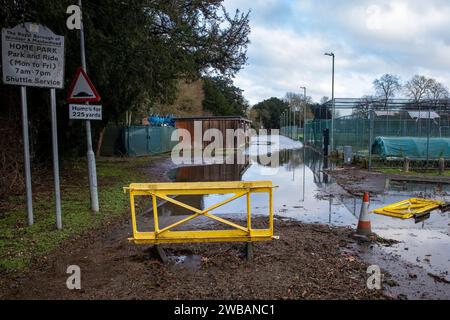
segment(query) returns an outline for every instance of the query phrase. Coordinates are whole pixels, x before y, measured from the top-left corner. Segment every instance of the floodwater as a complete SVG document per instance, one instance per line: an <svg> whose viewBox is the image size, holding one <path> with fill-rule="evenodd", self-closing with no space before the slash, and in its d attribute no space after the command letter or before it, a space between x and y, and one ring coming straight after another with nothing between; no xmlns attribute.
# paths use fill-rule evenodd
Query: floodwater
<svg viewBox="0 0 450 320"><path fill-rule="evenodd" d="M237 181L271 180L277 187L274 191L274 212L277 218L291 218L307 223L318 223L355 228L362 201L348 194L329 176L322 172L324 165L322 156L308 148L303 148L302 144L283 137L273 141L266 137L255 137L246 153L246 162L240 165L218 164L183 167L171 172L170 177L175 181ZM450 286L444 282L450 280L450 214L446 213L434 212L428 220L417 224L412 220L402 220L376 215L371 215L373 231L383 238L397 240L398 244L387 246L362 248L360 253L368 260L376 263L398 278L400 285L409 286L411 290L404 292L408 297L419 298L450 298ZM373 209L414 197L426 196L450 202L450 185L419 184L398 182L391 182L383 194L371 199L371 208ZM223 217L246 218L246 199L242 198L210 212ZM230 195L209 195L204 196L177 197L177 199L200 209L204 209L231 197ZM268 216L268 195L258 194L251 197L252 215ZM164 217L187 216L191 212L171 204L163 204L159 209ZM275 159L279 158L279 162L272 166L267 166L267 159L259 159L260 155L270 155ZM411 277L417 281L416 285L410 283L411 279L401 274L406 271L399 265L403 264L412 270ZM206 218L200 218L203 224L207 224ZM423 284L427 289L416 289ZM439 281L432 278L430 274L438 277ZM421 271L426 277L417 276ZM434 289L433 283L440 287Z"/></svg>
<svg viewBox="0 0 450 320"><path fill-rule="evenodd" d="M267 145L267 136L253 139L250 149L247 151L248 163L239 165L229 165L225 164L192 166L179 168L170 173L170 177L175 181L181 182L188 181L247 181L270 180L276 187L274 191L274 212L276 216L295 219L309 223L327 223L338 226L356 226L357 221L354 215L349 213L345 205L333 197L333 189L339 188L337 184L333 182L331 178L321 172L323 164L321 157L310 149L304 149L302 144L283 137L272 145ZM210 213L233 218L246 218L246 198L241 198L212 211ZM190 204L197 203L202 210L230 197L222 195L177 197L177 199L187 200ZM251 196L251 205L252 215L268 216L269 200L267 194L256 194ZM273 166L263 165L257 155L269 152L275 158L279 157L279 163ZM169 211L171 215L184 215L188 213L186 209L167 204L160 207L163 212ZM303 164L306 157L307 166Z"/></svg>

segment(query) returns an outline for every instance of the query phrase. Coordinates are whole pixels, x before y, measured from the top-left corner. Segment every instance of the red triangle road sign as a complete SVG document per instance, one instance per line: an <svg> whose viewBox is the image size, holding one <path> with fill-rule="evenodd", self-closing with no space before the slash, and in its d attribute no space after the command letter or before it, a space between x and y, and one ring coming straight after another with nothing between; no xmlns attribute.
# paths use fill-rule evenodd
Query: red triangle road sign
<svg viewBox="0 0 450 320"><path fill-rule="evenodd" d="M96 102L100 102L101 98L84 69L80 67L77 71L76 75L70 87L68 95L66 100L70 103Z"/></svg>

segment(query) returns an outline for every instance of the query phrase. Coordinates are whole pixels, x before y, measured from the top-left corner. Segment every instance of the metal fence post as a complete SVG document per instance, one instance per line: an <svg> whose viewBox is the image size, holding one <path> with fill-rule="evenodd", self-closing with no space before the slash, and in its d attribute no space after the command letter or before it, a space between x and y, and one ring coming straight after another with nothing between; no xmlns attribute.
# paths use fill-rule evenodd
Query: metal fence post
<svg viewBox="0 0 450 320"><path fill-rule="evenodd" d="M429 162L430 156L429 158L430 144L430 139L431 121L431 111L429 106L428 109L428 113L427 130L427 147L426 164L427 169L429 166Z"/></svg>
<svg viewBox="0 0 450 320"><path fill-rule="evenodd" d="M369 171L372 167L372 144L373 140L374 122L374 113L373 109L369 111L369 140L368 144L369 152L369 158L368 165Z"/></svg>

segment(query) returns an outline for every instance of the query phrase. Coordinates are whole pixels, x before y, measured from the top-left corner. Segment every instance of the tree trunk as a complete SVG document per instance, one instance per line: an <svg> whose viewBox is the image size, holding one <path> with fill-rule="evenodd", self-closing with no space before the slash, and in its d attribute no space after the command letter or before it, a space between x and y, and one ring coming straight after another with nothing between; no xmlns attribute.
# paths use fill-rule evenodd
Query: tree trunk
<svg viewBox="0 0 450 320"><path fill-rule="evenodd" d="M106 129L106 127L103 127L100 132L96 151L96 156L99 157L101 156L101 149L103 141L104 133Z"/></svg>

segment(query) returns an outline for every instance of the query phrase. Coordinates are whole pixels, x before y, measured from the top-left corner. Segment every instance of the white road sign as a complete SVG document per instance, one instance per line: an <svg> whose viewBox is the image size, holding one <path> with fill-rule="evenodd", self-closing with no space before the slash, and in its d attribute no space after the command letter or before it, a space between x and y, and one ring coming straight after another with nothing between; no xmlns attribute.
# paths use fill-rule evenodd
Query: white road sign
<svg viewBox="0 0 450 320"><path fill-rule="evenodd" d="M73 120L102 120L102 106L100 105L96 105L76 104L70 104L69 107L69 118Z"/></svg>
<svg viewBox="0 0 450 320"><path fill-rule="evenodd" d="M2 50L3 82L6 84L35 87L50 88L63 88L64 84L64 37L55 34L49 29L41 25L29 23L25 23L17 26L11 29L2 29Z"/></svg>

